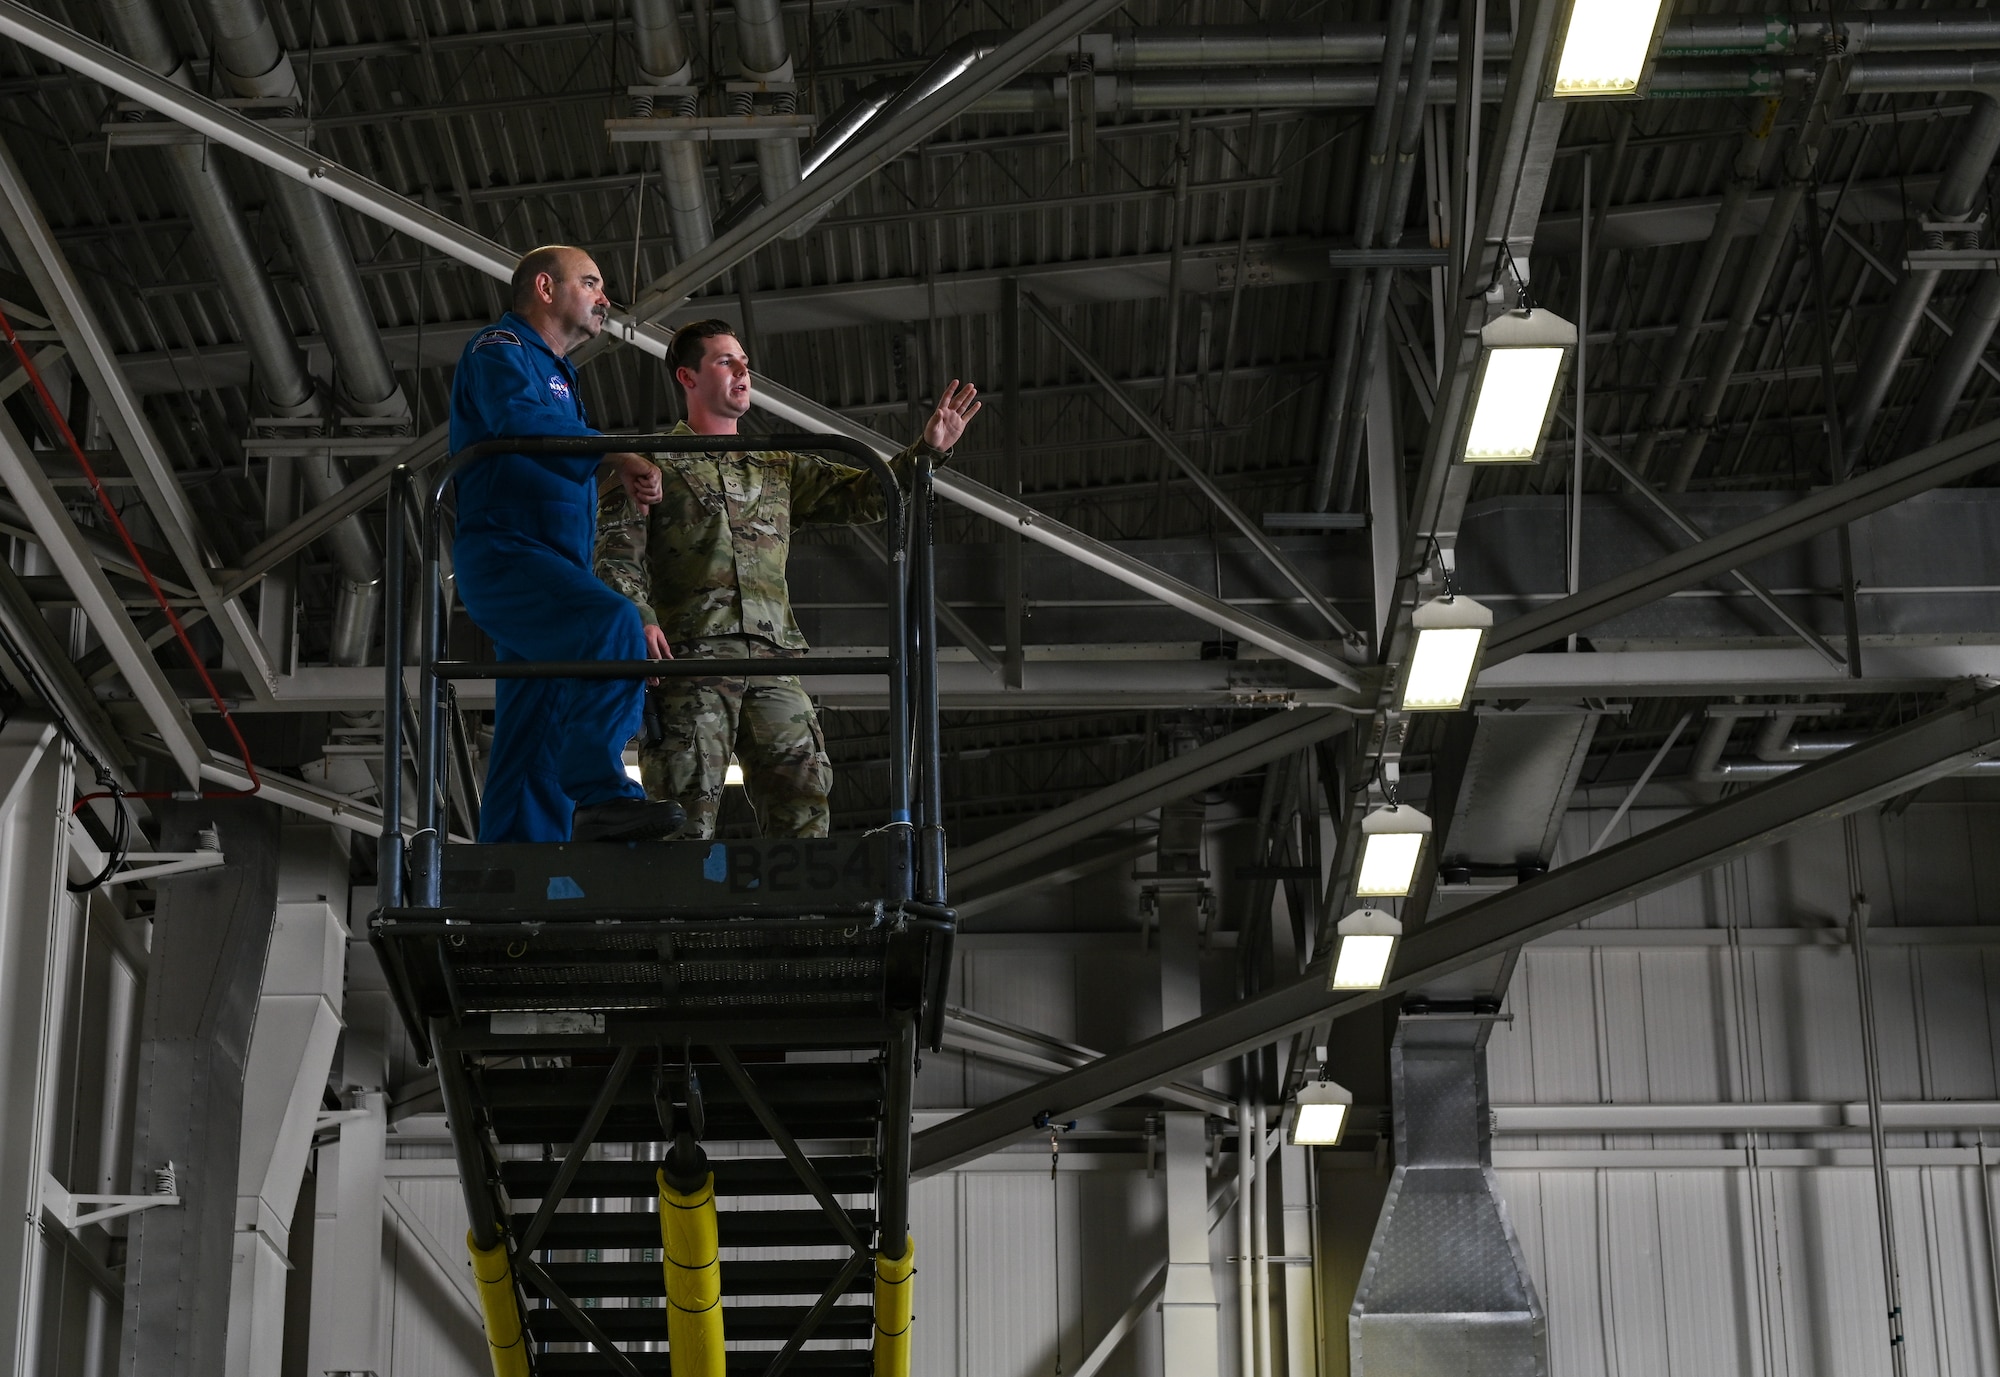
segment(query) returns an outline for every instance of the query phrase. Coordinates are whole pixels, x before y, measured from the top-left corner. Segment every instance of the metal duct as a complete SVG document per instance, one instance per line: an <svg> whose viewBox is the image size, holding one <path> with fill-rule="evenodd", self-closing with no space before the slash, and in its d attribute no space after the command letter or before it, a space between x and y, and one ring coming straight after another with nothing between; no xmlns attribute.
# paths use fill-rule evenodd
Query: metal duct
<svg viewBox="0 0 2000 1377"><path fill-rule="evenodd" d="M1382 62L1386 46L1386 26L1366 23L1336 23L1319 25L1281 24L1143 28L1114 31L1105 37L1086 36L1085 48L1108 41L1108 56L1099 69L1122 72L1158 68L1231 66L1308 65ZM1458 56L1459 36L1455 27L1430 26L1435 59L1452 63ZM1511 35L1501 30L1487 30L1485 57L1504 60L1511 52ZM1403 44L1405 58L1414 57L1415 37L1406 32Z"/></svg>
<svg viewBox="0 0 2000 1377"><path fill-rule="evenodd" d="M1689 780L1699 783L1762 781L1789 773L1804 765L1862 744L1870 738L1859 734L1817 734L1806 737L1794 736L1795 723L1802 717L1834 710L1826 706L1790 711L1778 707L1712 708L1689 763ZM1723 757L1735 723L1745 716L1766 716L1753 748L1753 759ZM1967 768L1974 772L2000 771L2000 760L1982 760Z"/></svg>
<svg viewBox="0 0 2000 1377"><path fill-rule="evenodd" d="M1430 81L1444 0L1424 0L1415 28L1409 77L1403 84L1395 165L1382 215L1380 242L1390 248L1399 247L1404 237L1418 154L1421 150L1423 122L1428 103L1422 96ZM1384 347L1389 296L1393 286L1395 269L1379 268L1374 271L1367 307L1362 345L1354 361L1356 373L1349 395L1353 398L1341 447L1338 505L1344 511L1352 508L1375 365Z"/></svg>
<svg viewBox="0 0 2000 1377"><path fill-rule="evenodd" d="M355 414L400 419L409 413L332 203L306 184L274 174L266 178L333 359L336 386L343 404ZM203 0L216 58L238 96L300 100L295 68L277 38L262 0ZM358 515L339 524L325 538L340 571L329 658L338 666L368 663L380 620L382 553L370 529ZM312 502L331 501L351 480L345 464L330 454L298 458L299 475ZM251 346L260 373L270 369L275 354L304 372L295 341L286 327L282 345ZM321 406L317 396L292 414L310 414ZM268 292L269 284L259 264L254 271Z"/></svg>
<svg viewBox="0 0 2000 1377"><path fill-rule="evenodd" d="M1759 120L1740 146L1711 231L1686 296L1682 318L1663 361L1641 427L1641 437L1630 461L1636 472L1645 473L1699 339L1750 192L1757 187L1773 121Z"/></svg>
<svg viewBox="0 0 2000 1377"><path fill-rule="evenodd" d="M757 83L790 83L794 74L779 0L736 0L735 10L739 60L743 81ZM798 184L802 176L799 144L796 140L771 138L755 141L761 196L768 205ZM777 92L772 105L777 112L789 113L796 109L796 97L790 92ZM797 239L814 223L814 217L802 219L785 230L785 238ZM750 98L745 92L732 97L731 109L740 101L747 108Z"/></svg>
<svg viewBox="0 0 2000 1377"><path fill-rule="evenodd" d="M1859 374L1847 395L1845 431L1849 469L1860 467L1868 450L1868 437L1899 366L1910 349L1942 273L1936 268L1912 268L1904 273L1886 310L1881 314ZM1986 175L2000 151L2000 101L1981 94L1957 130L1951 159L1938 185L1924 223L1958 223L1969 217ZM1925 242L1931 247L1944 247L1945 231L1925 231Z"/></svg>
<svg viewBox="0 0 2000 1377"><path fill-rule="evenodd" d="M1470 866L1476 874L1500 868L1525 877L1546 868L1555 850L1561 826L1603 715L1596 712L1484 712L1479 712L1463 767L1449 792L1452 808L1450 819L1438 818L1440 871Z"/></svg>
<svg viewBox="0 0 2000 1377"><path fill-rule="evenodd" d="M1832 15L1761 13L1741 17L1709 16L1692 17L1669 24L1662 38L1662 52L1680 55L1777 55L1814 50L1831 41L1838 41L1848 53L1928 51L2000 47L2000 18L1991 9L1950 12L1882 14L1854 12Z"/></svg>
<svg viewBox="0 0 2000 1377"><path fill-rule="evenodd" d="M1944 435L1955 407L1960 402L2000 320L2000 268L1990 267L1979 275L1978 282L1953 324L1953 334L1931 364L1923 393L1907 418L1898 449L1903 454L1937 443Z"/></svg>
<svg viewBox="0 0 2000 1377"><path fill-rule="evenodd" d="M1489 1020L1404 1015L1390 1049L1396 1164L1349 1317L1350 1372L1356 1377L1546 1377L1549 1371L1546 1322L1490 1167L1491 1120L1485 1060Z"/></svg>
<svg viewBox="0 0 2000 1377"><path fill-rule="evenodd" d="M1362 68L1332 68L1321 70L1182 72L1158 72L1098 77L1098 110L1100 114L1211 108L1238 109L1357 108L1375 104L1382 86L1378 74ZM1067 110L1066 99L1050 76L1024 78L981 99L972 107L976 113L1060 115ZM1427 86L1429 104L1449 106L1458 102L1457 80L1452 75L1433 75ZM1481 98L1484 103L1498 102L1505 85L1505 73L1488 70L1482 83ZM1399 75L1394 88L1399 95L1406 85Z"/></svg>
<svg viewBox="0 0 2000 1377"><path fill-rule="evenodd" d="M1817 160L1831 129L1831 115L1844 93L1842 70L1838 65L1827 64L1812 98L1807 117L1787 153L1785 173L1750 259L1743 272L1728 323L1713 348L1701 393L1691 410L1689 423L1668 488L1684 492L1700 459L1771 278L1786 249L1797 213L1814 178Z"/></svg>
<svg viewBox="0 0 2000 1377"><path fill-rule="evenodd" d="M704 249L713 241L714 228L700 146L688 140L662 140L655 144L676 254L682 261ZM648 85L693 87L693 59L678 18L675 0L633 0L634 42L641 82ZM651 98L641 98L642 114L652 111ZM679 113L692 114L694 102L690 99Z"/></svg>
<svg viewBox="0 0 2000 1377"><path fill-rule="evenodd" d="M208 149L202 145L169 145L160 149L182 202L213 265L219 289L257 364L257 382L265 403L275 415L303 415L312 404L313 386L247 227ZM183 87L193 89L190 76L152 0L104 0L101 10L119 46L129 57Z"/></svg>
<svg viewBox="0 0 2000 1377"><path fill-rule="evenodd" d="M140 1033L133 1129L132 1188L137 1194L179 1194L182 1204L130 1217L123 1311L122 1373L135 1377L200 1377L224 1371L231 1283L246 1059L276 913L281 812L275 805L254 799L159 803L162 847L191 852L204 828L216 830L227 861L223 866L162 881L155 914Z"/></svg>
<svg viewBox="0 0 2000 1377"><path fill-rule="evenodd" d="M1382 65L1376 83L1366 162L1357 199L1353 229L1356 249L1371 248L1377 225L1392 131L1392 122L1402 83L1403 37L1409 26L1410 0L1391 0ZM1321 425L1321 446L1311 499L1313 508L1324 511L1331 503L1362 324L1365 291L1369 280L1364 268L1349 271L1343 291L1335 331L1334 361L1328 379Z"/></svg>

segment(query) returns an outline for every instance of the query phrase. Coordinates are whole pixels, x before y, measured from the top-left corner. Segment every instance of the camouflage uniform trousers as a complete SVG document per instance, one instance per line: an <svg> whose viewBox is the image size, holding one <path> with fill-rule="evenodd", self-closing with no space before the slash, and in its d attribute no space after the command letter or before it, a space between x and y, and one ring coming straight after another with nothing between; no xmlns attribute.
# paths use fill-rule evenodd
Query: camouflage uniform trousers
<svg viewBox="0 0 2000 1377"><path fill-rule="evenodd" d="M819 838L829 835L832 770L813 705L796 676L775 675L744 678L665 679L652 691L664 737L658 745L642 744L639 752L643 783L648 797L678 801L687 813L689 828L682 836L713 837L731 754L742 767L746 792L766 837ZM676 658L786 658L774 646L755 638L721 638L674 646Z"/></svg>

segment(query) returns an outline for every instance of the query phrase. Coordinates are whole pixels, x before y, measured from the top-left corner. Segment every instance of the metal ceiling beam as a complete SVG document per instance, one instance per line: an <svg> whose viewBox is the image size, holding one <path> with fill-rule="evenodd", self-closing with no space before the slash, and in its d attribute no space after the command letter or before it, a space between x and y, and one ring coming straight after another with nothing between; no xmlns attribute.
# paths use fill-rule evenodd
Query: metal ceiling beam
<svg viewBox="0 0 2000 1377"><path fill-rule="evenodd" d="M0 635L28 661L57 701L49 706L61 712L87 749L115 771L122 785L130 786L129 767L132 762L129 750L54 634L47 621L12 568L0 560ZM18 672L12 664L0 664L0 671L11 681ZM35 688L24 682L19 686L32 696Z"/></svg>
<svg viewBox="0 0 2000 1377"><path fill-rule="evenodd" d="M2000 753L2000 690L1990 690L1851 748L1462 909L1404 939L1392 979L1380 990L1332 995L1322 966L1293 982L966 1113L915 1135L915 1175L930 1175L975 1159L1032 1133L1036 1114L1060 1118L1093 1112L1318 1024L1325 1023L1516 949L1526 942L1952 773Z"/></svg>
<svg viewBox="0 0 2000 1377"><path fill-rule="evenodd" d="M1033 66L1059 45L1119 7L1121 0L1064 0L1043 17L1024 28L939 91L900 112L878 118L804 180L677 265L674 270L652 283L634 304L631 315L641 322L651 322L671 311L700 287L759 249L778 239L788 228L828 206L899 157L919 141Z"/></svg>
<svg viewBox="0 0 2000 1377"><path fill-rule="evenodd" d="M1164 803L1198 792L1336 735L1348 728L1350 716L1335 709L1273 713L1254 723L1016 827L955 851L949 861L953 886L972 888L1008 871L1050 855L1159 808Z"/></svg>
<svg viewBox="0 0 2000 1377"><path fill-rule="evenodd" d="M1818 490L1802 500L1502 624L1493 635L1484 663L1499 663L1685 588L1795 545L1915 495L1971 476L2000 461L2000 422L1992 422L1841 483Z"/></svg>
<svg viewBox="0 0 2000 1377"><path fill-rule="evenodd" d="M250 121L236 111L168 82L111 50L13 0L0 0L0 36L8 37L190 127L284 175L303 181L368 217L433 246L455 260L502 281L510 279L517 256L508 248ZM1358 690L1364 681L1337 656L1233 607L970 479L945 471L938 475L937 492L1130 585L1311 669L1345 687ZM901 447L788 389L760 379L759 406L787 421L856 436L890 456ZM606 332L659 358L667 357L668 332L621 314ZM760 225L770 213L791 205L823 175L838 176L840 165L867 152L865 137L744 226ZM1116 5L1116 0L1074 0L1022 35L1042 32L1063 15L1079 29ZM943 94L911 109L927 118L942 110Z"/></svg>
<svg viewBox="0 0 2000 1377"><path fill-rule="evenodd" d="M25 512L57 572L67 581L84 613L110 653L135 698L186 781L196 782L209 755L180 699L97 562L31 447L4 410L0 410L0 480Z"/></svg>
<svg viewBox="0 0 2000 1377"><path fill-rule="evenodd" d="M143 411L143 404L122 375L113 344L55 238L6 142L0 139L0 232L68 347L70 361L87 386L187 583L219 632L232 662L241 670L257 699L270 700L276 676L267 650L248 611L218 590L209 572L220 560Z"/></svg>
<svg viewBox="0 0 2000 1377"><path fill-rule="evenodd" d="M1022 290L1020 300L1082 368L1201 492L1347 642L1359 646L1367 640L1333 605L1329 598L1306 577L1266 533L1259 522L1241 509L1206 471L1189 458L1152 414L1137 404L1104 366L1058 320L1052 311L1032 292Z"/></svg>

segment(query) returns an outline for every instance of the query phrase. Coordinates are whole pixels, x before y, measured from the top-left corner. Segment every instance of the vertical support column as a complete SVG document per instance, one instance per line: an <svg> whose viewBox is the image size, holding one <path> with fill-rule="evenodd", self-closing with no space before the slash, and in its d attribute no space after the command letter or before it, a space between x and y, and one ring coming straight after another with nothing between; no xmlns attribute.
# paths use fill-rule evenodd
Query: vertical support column
<svg viewBox="0 0 2000 1377"><path fill-rule="evenodd" d="M164 880L154 917L152 956L143 1009L132 1188L150 1192L154 1172L172 1165L182 1206L135 1215L128 1242L122 1369L130 1377L210 1377L225 1369L246 1059L274 921L279 853L279 809L253 800L208 800L159 806L163 850L192 850L200 829L216 828L227 860L224 866Z"/></svg>
<svg viewBox="0 0 2000 1377"><path fill-rule="evenodd" d="M276 918L244 1076L241 1153L238 1170L236 1233L228 1328L226 1377L276 1377L282 1366L284 1305L294 1212L339 1031L346 944L347 860L328 828L315 824L290 824L284 828Z"/></svg>
<svg viewBox="0 0 2000 1377"><path fill-rule="evenodd" d="M10 1373L39 1373L43 1286L53 1241L44 1239L40 1225L42 1191L57 1128L56 1089L68 987L64 977L74 927L73 906L62 885L66 849L63 810L72 790L67 748L56 743L53 726L17 714L0 729L0 1098L7 1108L0 1125L0 1218L10 1221L0 1239L0 1366Z"/></svg>
<svg viewBox="0 0 2000 1377"><path fill-rule="evenodd" d="M376 986L381 978L358 944L350 954L354 970L340 1073L344 1103L338 1143L319 1155L309 1372L314 1373L385 1373L380 1305L386 1111L387 1052L391 1013Z"/></svg>
<svg viewBox="0 0 2000 1377"><path fill-rule="evenodd" d="M1315 1234L1315 1212L1308 1150L1284 1142L1268 1161L1275 1170L1281 1206L1280 1245L1283 1261L1278 1285L1284 1309L1284 1371L1287 1377L1311 1377L1318 1369L1319 1335L1316 1276L1318 1264Z"/></svg>
<svg viewBox="0 0 2000 1377"><path fill-rule="evenodd" d="M1209 1254L1206 1115L1171 1111L1164 1115L1165 1179L1168 1234L1167 1275L1161 1305L1165 1377L1219 1377L1219 1308ZM1163 1029L1195 1019L1201 1015L1200 929L1205 889L1201 867L1204 805L1182 801L1162 807L1156 879L1144 897L1157 913Z"/></svg>
<svg viewBox="0 0 2000 1377"><path fill-rule="evenodd" d="M1218 1377L1220 1370L1218 1308L1210 1263L1206 1193L1206 1117L1201 1113L1176 1111L1164 1114L1168 1251L1167 1275L1161 1303L1165 1377Z"/></svg>
<svg viewBox="0 0 2000 1377"><path fill-rule="evenodd" d="M1004 391L1002 491L1018 500L1021 490L1020 438L1024 425L1023 371L1020 332L1020 289L1017 277L1006 277L1001 284L1001 352ZM1003 675L1005 688L1020 689L1024 683L1025 600L1023 587L1024 539L1016 530L1001 533L1005 610Z"/></svg>

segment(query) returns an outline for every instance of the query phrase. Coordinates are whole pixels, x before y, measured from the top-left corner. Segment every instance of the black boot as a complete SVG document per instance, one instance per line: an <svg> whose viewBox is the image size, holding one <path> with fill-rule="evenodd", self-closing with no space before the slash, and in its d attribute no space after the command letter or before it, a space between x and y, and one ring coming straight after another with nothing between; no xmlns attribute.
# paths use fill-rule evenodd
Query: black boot
<svg viewBox="0 0 2000 1377"><path fill-rule="evenodd" d="M663 840L679 832L687 823L683 808L677 802L637 799L617 799L608 802L580 807L574 811L571 841L576 842L621 842Z"/></svg>

